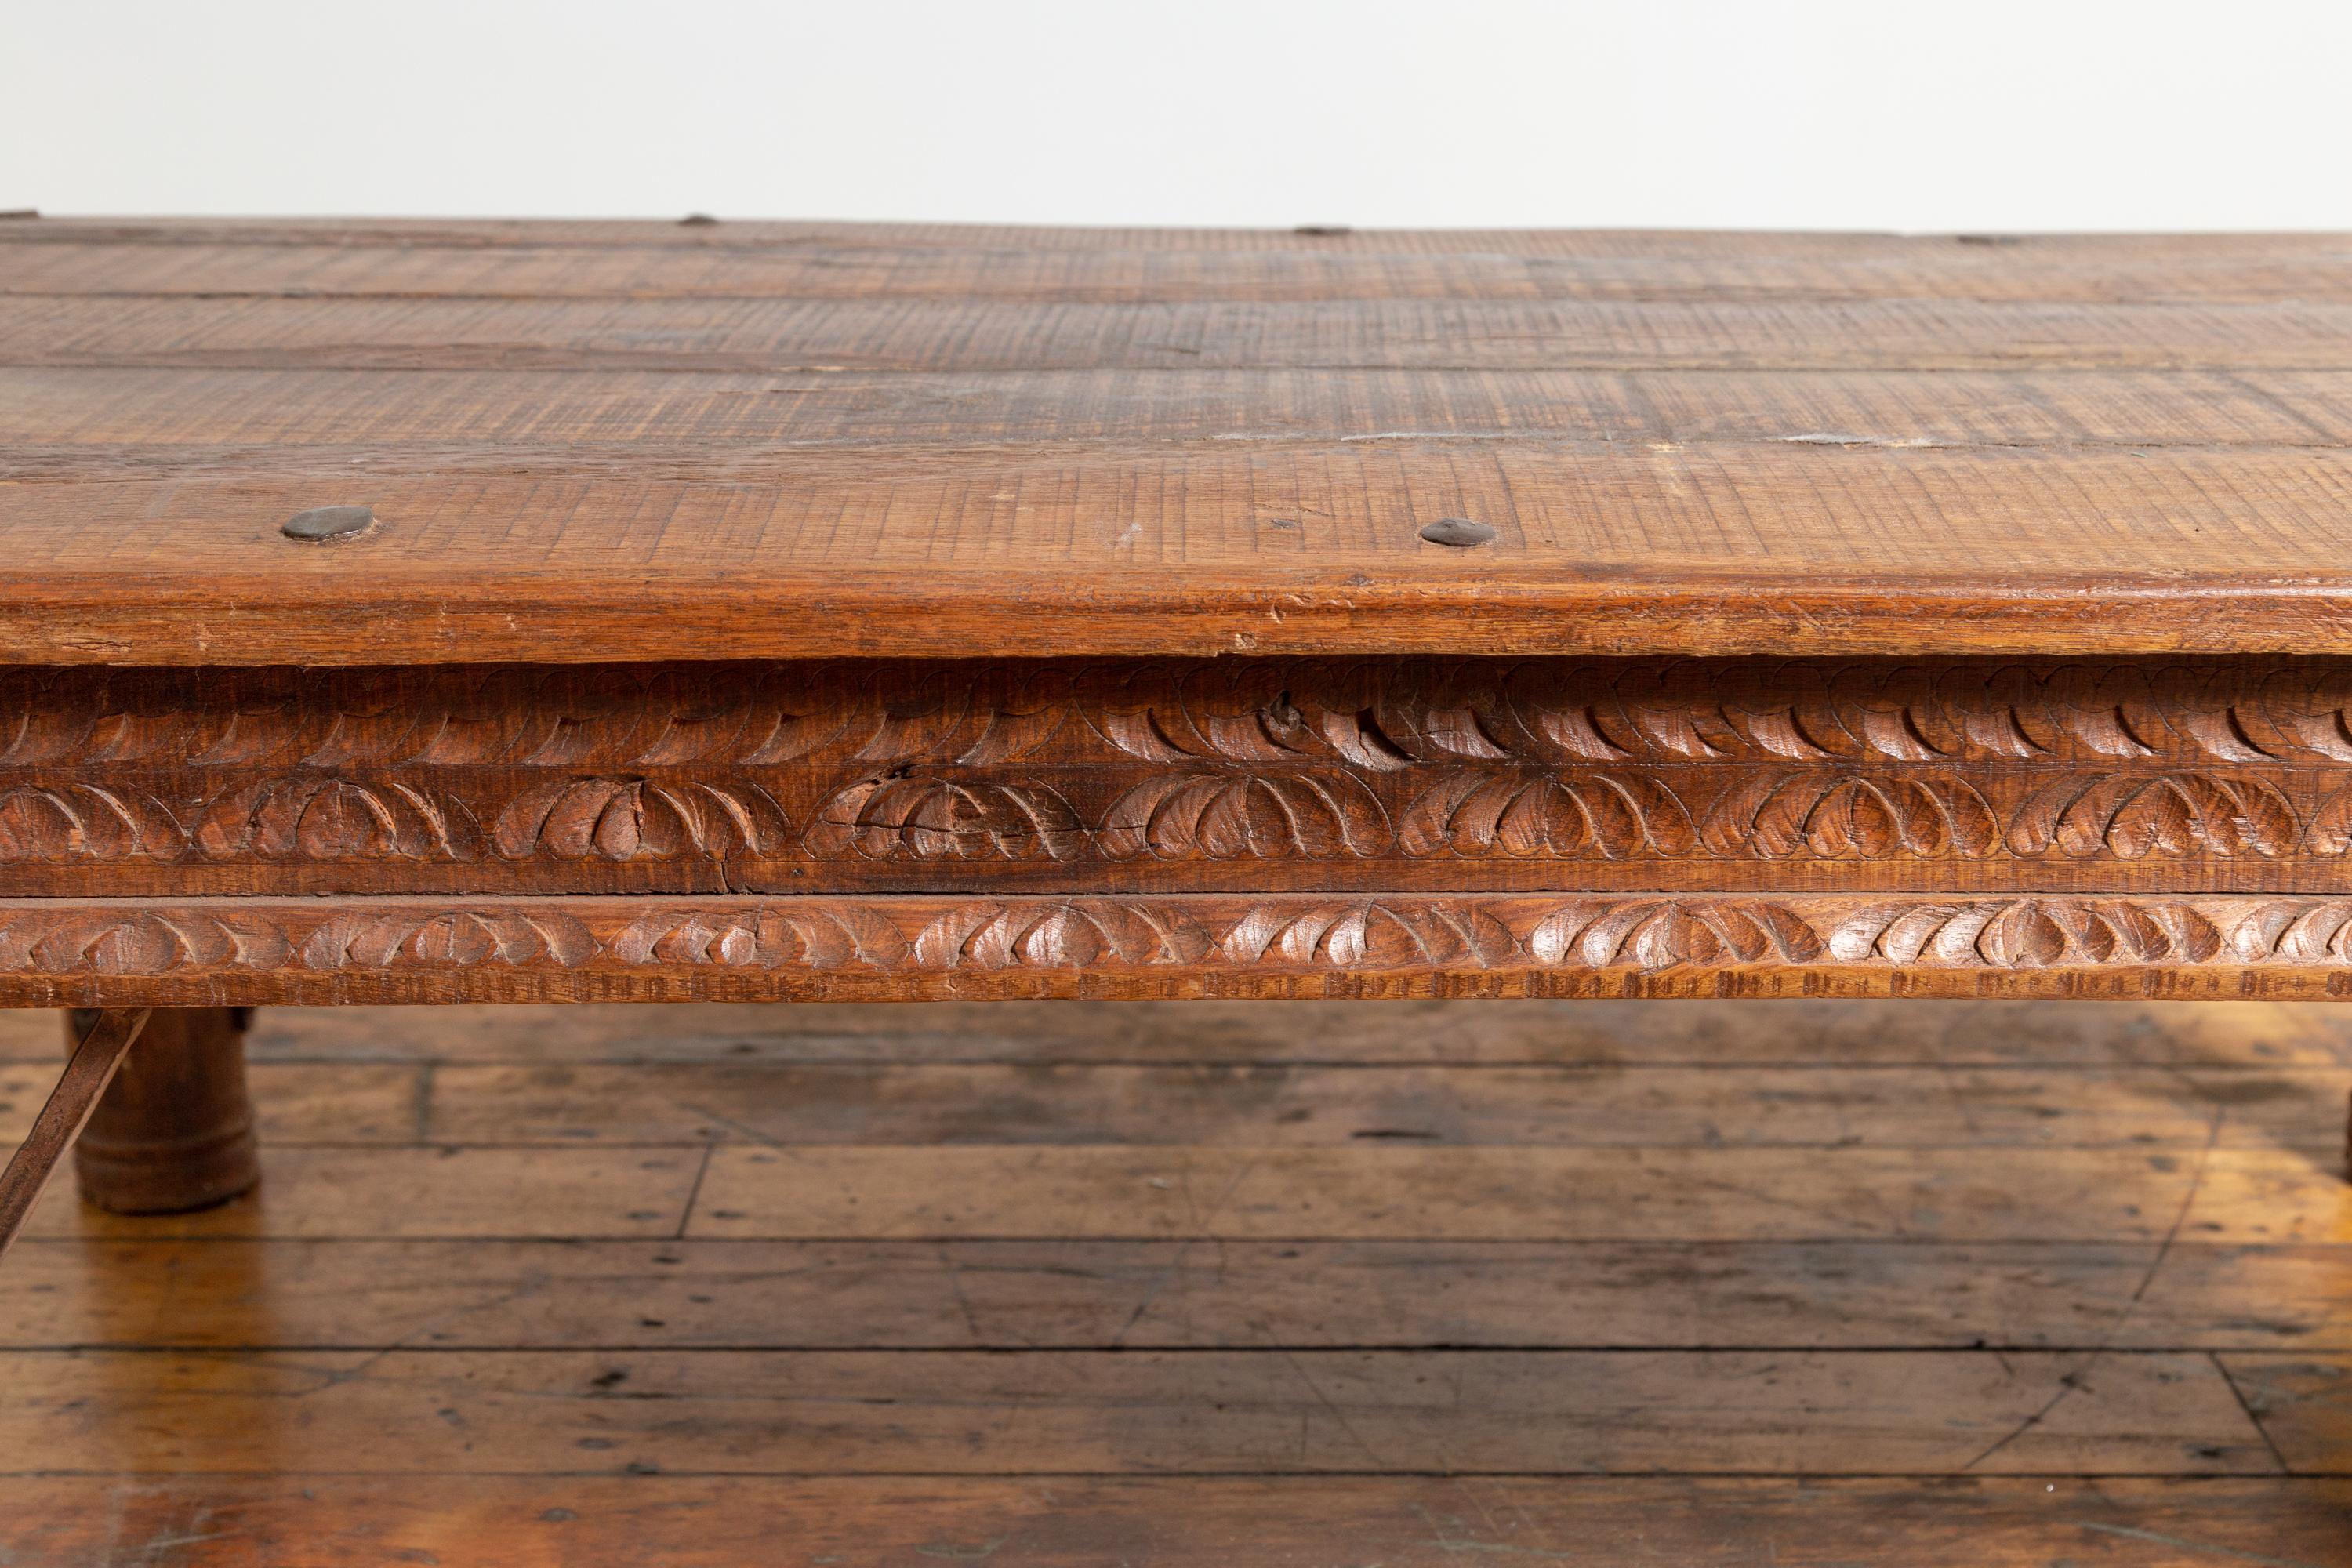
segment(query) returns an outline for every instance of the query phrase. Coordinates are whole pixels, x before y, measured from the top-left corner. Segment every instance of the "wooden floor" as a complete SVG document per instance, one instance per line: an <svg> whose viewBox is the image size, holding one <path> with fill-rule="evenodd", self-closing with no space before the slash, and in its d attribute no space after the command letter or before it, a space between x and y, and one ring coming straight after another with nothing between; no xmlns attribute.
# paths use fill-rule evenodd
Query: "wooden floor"
<svg viewBox="0 0 2352 1568"><path fill-rule="evenodd" d="M1478 1004L272 1011L252 1041L268 1174L258 1197L184 1220L110 1220L55 1190L0 1274L0 1564L1303 1564L2099 1565L2352 1563L2352 1191L2342 1180L2352 1011L2262 1005ZM0 1015L0 1139L21 1134L59 1058L53 1015Z"/></svg>

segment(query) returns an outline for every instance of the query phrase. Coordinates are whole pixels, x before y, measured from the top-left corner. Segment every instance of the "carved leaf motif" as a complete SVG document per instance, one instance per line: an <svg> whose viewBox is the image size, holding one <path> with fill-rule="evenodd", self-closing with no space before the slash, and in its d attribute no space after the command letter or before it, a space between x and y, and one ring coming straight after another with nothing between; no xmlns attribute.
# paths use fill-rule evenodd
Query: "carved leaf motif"
<svg viewBox="0 0 2352 1568"><path fill-rule="evenodd" d="M2280 900L2263 905L2242 921L2231 933L2228 944L2232 956L2245 963L2271 959L2308 963L2352 962L2352 901L2340 900L2309 903L2299 900Z"/></svg>
<svg viewBox="0 0 2352 1568"><path fill-rule="evenodd" d="M2179 768L2352 762L2352 670L2337 660L2212 659L2173 663L1950 660L1899 665L1864 660L1410 660L1151 661L1087 669L777 664L634 666L551 672L533 669L17 672L0 676L0 766L307 767L328 771L407 765L529 767L589 774L708 763L771 765L844 746L877 766L930 760L989 766L1100 740L1122 754L1166 763L1206 758L1250 765L1333 755L1370 773L1452 759L1587 762L1760 760L1790 763L2172 759Z"/></svg>
<svg viewBox="0 0 2352 1568"><path fill-rule="evenodd" d="M926 776L866 780L835 794L820 809L804 842L811 853L824 858L853 853L873 859L936 858L1073 859L1084 852L1087 835L1075 809L1055 791L1042 784L957 781Z"/></svg>
<svg viewBox="0 0 2352 1568"><path fill-rule="evenodd" d="M557 781L518 795L498 816L494 836L499 852L509 858L609 859L669 858L686 855L765 854L779 849L788 834L782 808L757 784L667 784L621 777Z"/></svg>
<svg viewBox="0 0 2352 1568"><path fill-rule="evenodd" d="M642 917L624 928L611 942L610 952L623 963L780 968L802 955L804 947L791 925L767 910L752 916L696 911L681 916L667 912Z"/></svg>
<svg viewBox="0 0 2352 1568"><path fill-rule="evenodd" d="M2352 763L2352 668L2336 660L2325 664L2293 666L2271 671L2262 679L2252 701L2245 706L2263 721L2256 733L2263 750L2284 758L2305 753Z"/></svg>
<svg viewBox="0 0 2352 1568"><path fill-rule="evenodd" d="M367 784L325 773L300 773L261 781L215 799L202 809L194 833L197 849L216 859L252 855L270 858L469 858L473 849L471 825L463 816L447 811L417 790L400 783Z"/></svg>
<svg viewBox="0 0 2352 1568"><path fill-rule="evenodd" d="M156 974L190 967L268 969L283 965L289 952L283 937L260 919L233 921L196 914L131 914L108 910L76 912L62 916L26 915L0 923L0 971L58 973L86 972L112 975Z"/></svg>
<svg viewBox="0 0 2352 1568"><path fill-rule="evenodd" d="M1486 911L1461 905L1393 907L1377 902L1253 909L1228 929L1217 950L1227 962L1240 963L1275 963L1297 966L1381 969L1467 963L1486 967L1507 962L1517 951L1517 942L1507 927Z"/></svg>
<svg viewBox="0 0 2352 1568"><path fill-rule="evenodd" d="M1130 965L1200 963L1212 947L1210 937L1193 918L1178 908L1118 901L1087 900L1047 905L1012 906L981 903L950 910L929 922L910 944L913 962L927 969L1086 968L1107 961Z"/></svg>
<svg viewBox="0 0 2352 1568"><path fill-rule="evenodd" d="M984 673L968 702L969 722L950 743L960 747L955 761L964 766L999 765L1031 756L1050 743L1076 712L1070 676L1058 669L1014 673L1005 668Z"/></svg>
<svg viewBox="0 0 2352 1568"><path fill-rule="evenodd" d="M0 790L0 861L51 861L81 858L116 861L144 854L173 857L181 847L177 826L158 803L94 785L79 784L58 787L26 785Z"/></svg>
<svg viewBox="0 0 2352 1568"><path fill-rule="evenodd" d="M1668 856L1688 853L1696 836L1682 803L1659 783L1641 775L1558 774L1514 769L1489 773L1460 772L1443 778L1413 799L1400 816L1396 840L1406 854L1420 857L1447 853L1474 857L1497 853L1516 858L1568 858L1589 852L1615 860L1647 851Z"/></svg>
<svg viewBox="0 0 2352 1568"><path fill-rule="evenodd" d="M2177 773L2150 777L2129 774L2070 775L2043 785L2021 804L2007 834L2011 849L2023 856L2044 853L2053 847L2072 858L2091 858L2110 854L2125 859L2206 854L2232 858L2252 854L2273 858L2292 852L2299 834L2294 808L2275 786L2258 778Z"/></svg>
<svg viewBox="0 0 2352 1568"><path fill-rule="evenodd" d="M1831 954L1847 963L1879 958L1899 964L1923 963L1951 967L2038 968L2071 963L2201 962L2212 958L2223 945L2222 934L2207 917L2184 902L2023 900L1929 905L1887 905L1864 910L1840 923L1828 939Z"/></svg>
<svg viewBox="0 0 2352 1568"><path fill-rule="evenodd" d="M1533 963L1549 967L1637 969L1816 963L1995 970L2229 963L2352 968L2352 899L1958 899L1934 902L1891 899L1839 915L1840 900L1596 897L1555 903L1524 899L1270 900L1245 906L1106 899L926 901L919 911L844 899L667 904L631 920L601 947L587 922L554 907L363 908L323 921L297 904L220 915L192 910L21 908L0 918L0 973L131 975L296 967L313 972L604 965L749 969L1099 970L1171 965L1336 971L1466 970Z"/></svg>
<svg viewBox="0 0 2352 1568"><path fill-rule="evenodd" d="M425 913L375 911L339 916L318 928L302 947L302 963L314 971L344 968L519 966L541 963L577 968L596 953L594 937L573 918L562 914L459 910Z"/></svg>
<svg viewBox="0 0 2352 1568"><path fill-rule="evenodd" d="M2341 857L2352 850L2352 784L2347 784L2328 795L2315 812L2305 835L2305 840L2312 853L2326 857Z"/></svg>
<svg viewBox="0 0 2352 1568"><path fill-rule="evenodd" d="M1649 972L1689 963L1810 962L1823 952L1821 939L1801 917L1777 903L1719 900L1634 900L1622 903L1589 903L1566 906L1543 919L1530 934L1528 948L1541 963L1600 968L1628 963Z"/></svg>
<svg viewBox="0 0 2352 1568"><path fill-rule="evenodd" d="M1272 774L1207 773L1162 775L1131 788L1105 813L1097 841L1104 857L1120 860L1147 855L1164 859L1206 858L1211 859L1360 857L1382 854L1391 843L1391 829L1378 800L1362 783L1347 774Z"/></svg>
<svg viewBox="0 0 2352 1568"><path fill-rule="evenodd" d="M613 936L608 952L619 963L640 966L719 967L774 969L796 965L824 971L859 967L891 969L904 963L909 947L894 924L872 909L852 901L824 906L770 905L754 910L661 910L639 917Z"/></svg>
<svg viewBox="0 0 2352 1568"><path fill-rule="evenodd" d="M1760 773L1724 793L1702 819L1700 837L1713 852L1728 856L1750 853L1771 859L1803 855L1827 858L1882 858L1903 853L1926 858L1989 854L1998 844L1998 823L1990 803L1967 781L1941 776L1901 777L1807 773L1795 774Z"/></svg>

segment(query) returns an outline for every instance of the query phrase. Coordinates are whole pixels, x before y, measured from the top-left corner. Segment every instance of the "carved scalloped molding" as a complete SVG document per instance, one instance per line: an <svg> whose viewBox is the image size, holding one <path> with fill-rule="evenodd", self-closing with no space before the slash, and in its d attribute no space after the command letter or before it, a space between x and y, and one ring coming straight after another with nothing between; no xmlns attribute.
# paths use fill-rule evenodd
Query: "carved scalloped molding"
<svg viewBox="0 0 2352 1568"><path fill-rule="evenodd" d="M2011 971L2217 965L2352 969L2352 900L2309 898L2051 898L1546 896L1349 897L1192 895L1160 898L1000 899L908 897L673 900L192 901L162 907L27 901L0 907L0 975L150 976L188 973L339 974L402 970L783 970L903 973L1021 969L1118 972L1631 970L1765 968Z"/></svg>

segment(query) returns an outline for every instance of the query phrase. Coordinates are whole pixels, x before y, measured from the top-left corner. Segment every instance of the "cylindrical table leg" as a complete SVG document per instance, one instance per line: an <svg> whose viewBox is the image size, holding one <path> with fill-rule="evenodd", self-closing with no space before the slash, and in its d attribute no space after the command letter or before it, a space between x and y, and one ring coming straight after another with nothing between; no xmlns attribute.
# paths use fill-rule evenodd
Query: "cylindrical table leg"
<svg viewBox="0 0 2352 1568"><path fill-rule="evenodd" d="M98 1207L123 1214L163 1214L204 1208L251 1189L259 1176L251 1104L247 1091L243 1041L248 1008L156 1009L91 1117L74 1152L81 1195ZM68 1039L78 1038L79 1030L69 1017Z"/></svg>

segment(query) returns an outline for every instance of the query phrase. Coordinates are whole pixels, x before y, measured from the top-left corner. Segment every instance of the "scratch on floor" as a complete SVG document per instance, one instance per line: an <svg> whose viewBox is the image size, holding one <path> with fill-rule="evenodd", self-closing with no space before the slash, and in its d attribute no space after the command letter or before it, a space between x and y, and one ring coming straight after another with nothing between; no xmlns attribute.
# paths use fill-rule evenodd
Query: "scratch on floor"
<svg viewBox="0 0 2352 1568"><path fill-rule="evenodd" d="M1324 1410L1330 1415L1347 1436L1377 1470L1388 1468L1387 1464L1355 1427L1347 1415L1312 1378L1294 1351L1285 1347L1279 1352L1300 1381Z"/></svg>
<svg viewBox="0 0 2352 1568"><path fill-rule="evenodd" d="M2077 1520L2066 1521L2084 1530L2237 1561L2265 1565L2269 1568L2324 1568L2324 1565L2299 1559L2282 1558L2135 1528Z"/></svg>
<svg viewBox="0 0 2352 1568"><path fill-rule="evenodd" d="M2077 1368L2062 1378L2060 1387L2041 1408L2027 1415L2018 1426L1962 1466L1960 1473L1969 1472L2045 1421L2070 1395L2085 1385L2090 1369L2104 1356L2136 1311L2172 1249L2200 1194L2226 1118L2226 1108L2216 1108L2185 1195L2158 1249L2116 1319Z"/></svg>
<svg viewBox="0 0 2352 1568"><path fill-rule="evenodd" d="M1132 1311L1109 1341L1112 1348L1123 1348L1128 1334L1141 1321L1169 1283L1176 1278L1199 1237L1181 1242L1166 1266L1160 1270L1145 1289ZM1244 1159L1205 1213L1194 1210L1193 1227L1204 1233L1223 1210L1244 1180L1257 1169L1258 1158ZM1189 1204L1191 1190L1188 1179L1185 1194Z"/></svg>

